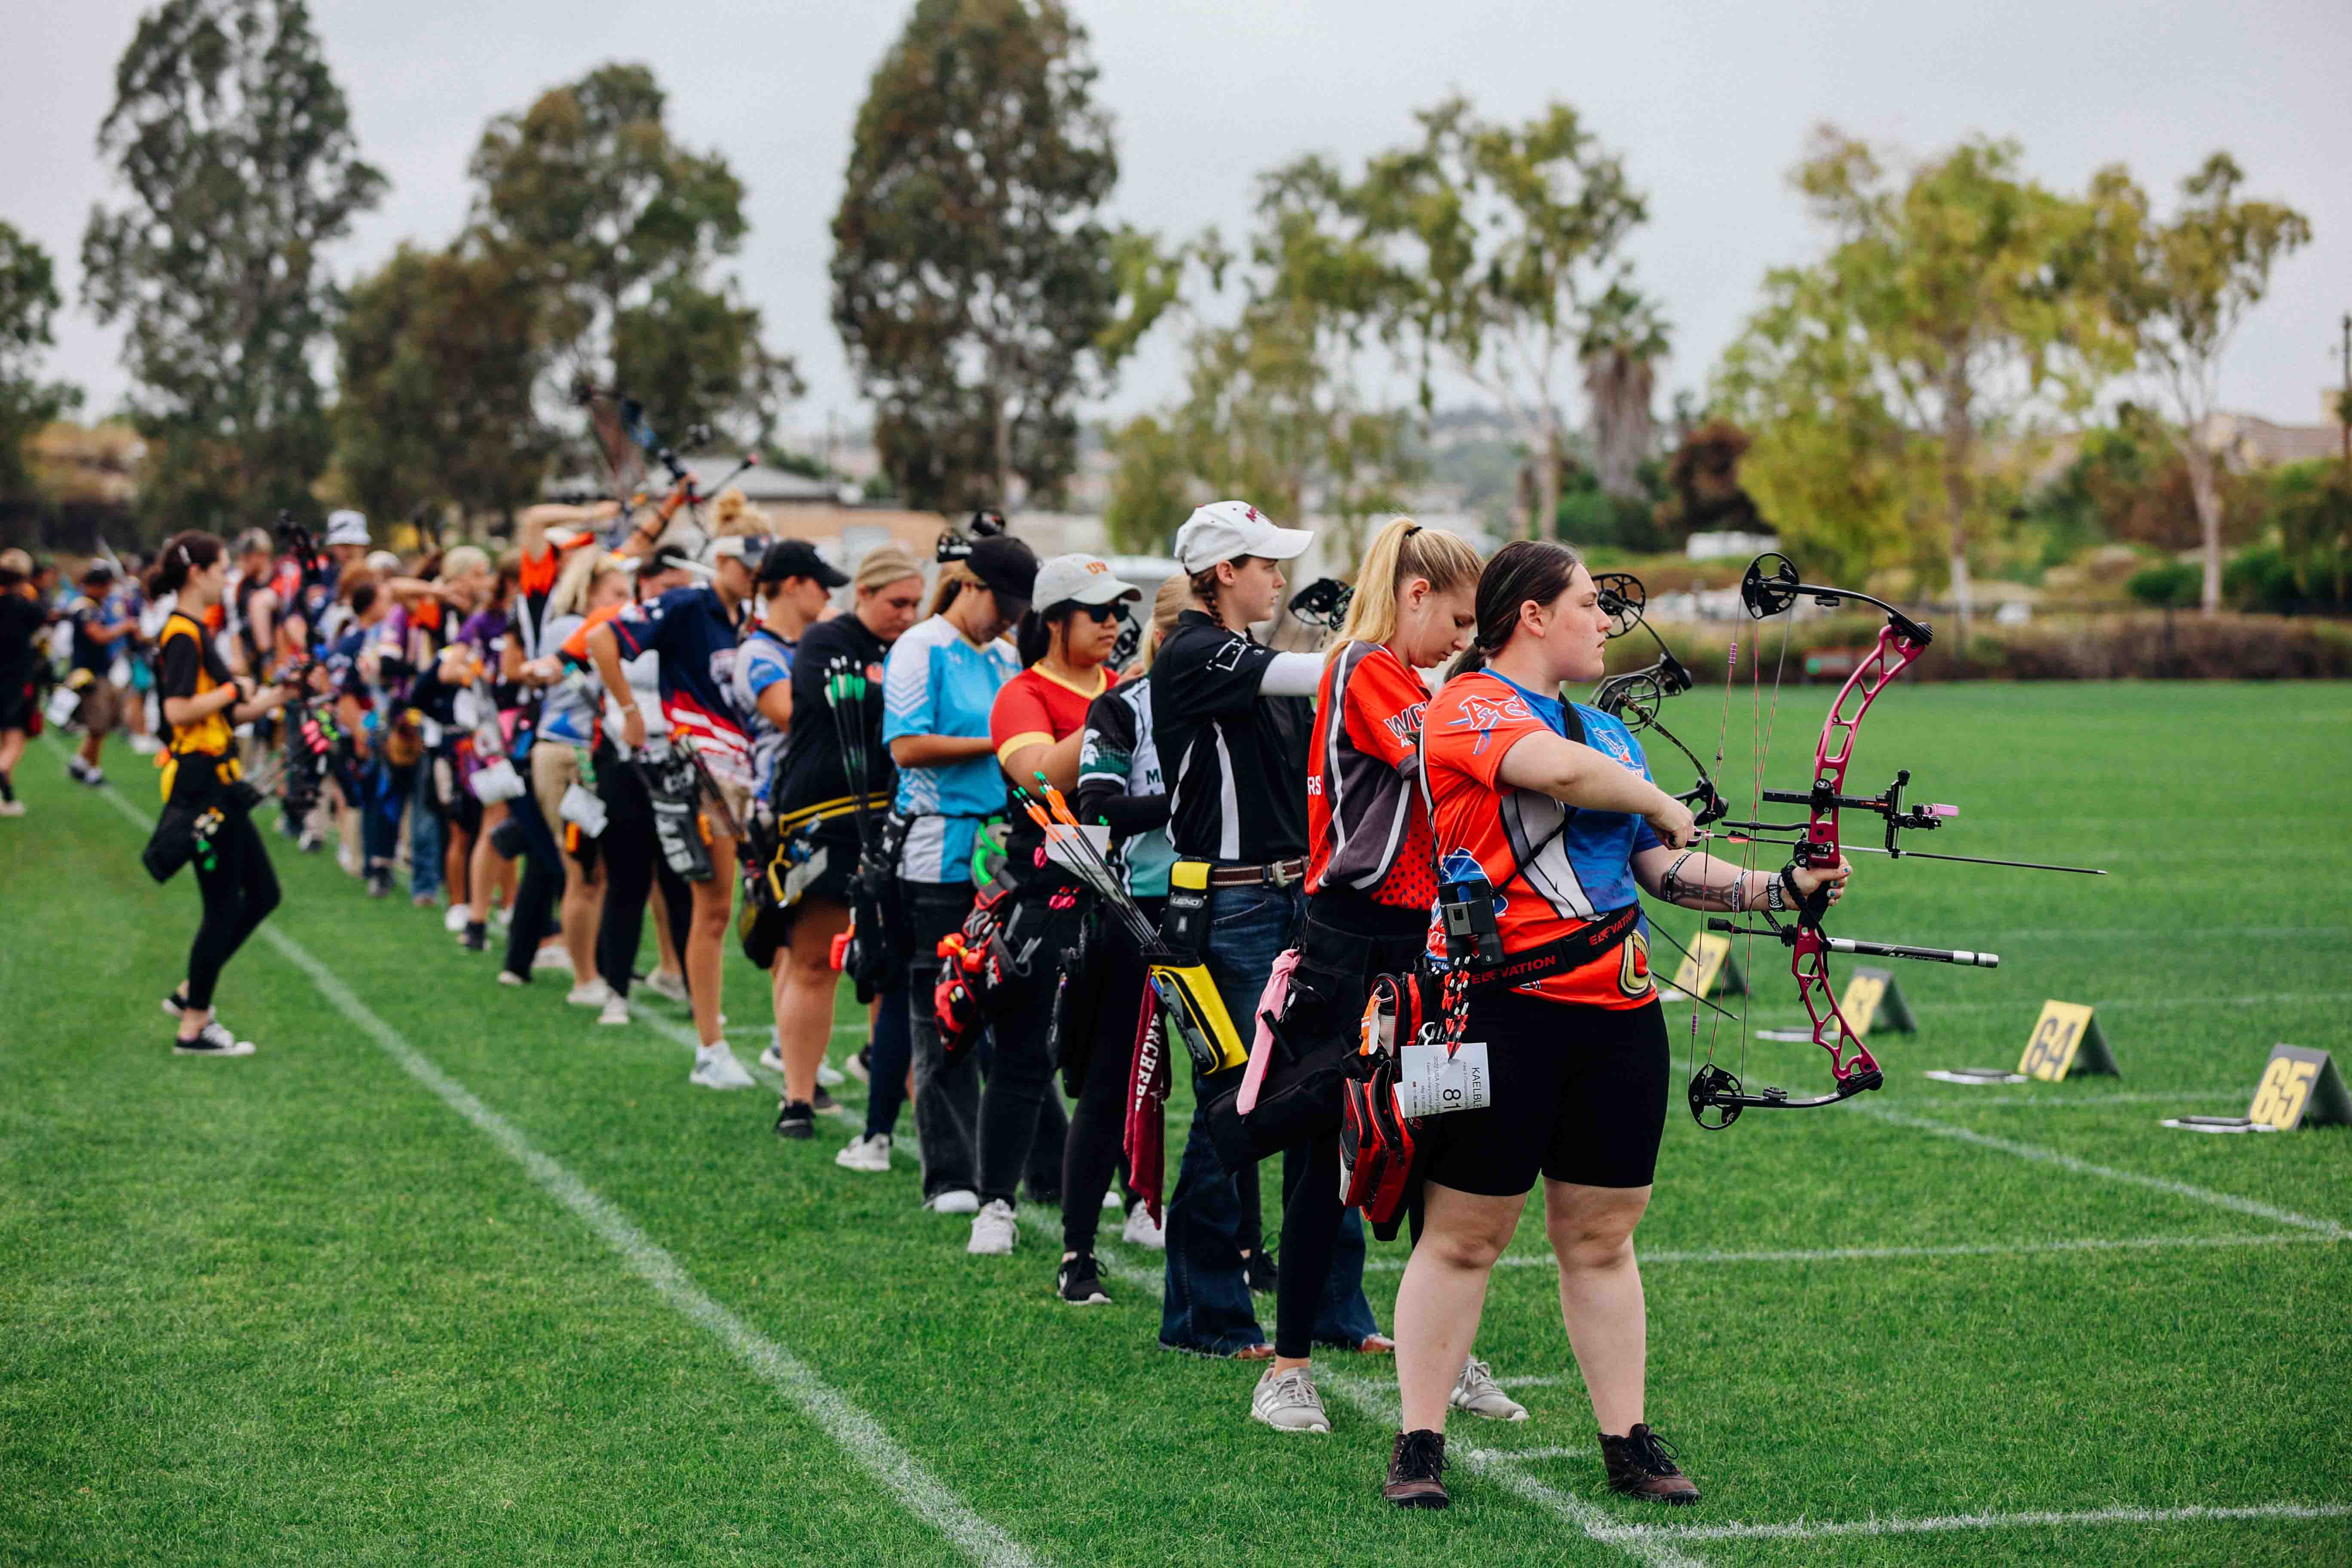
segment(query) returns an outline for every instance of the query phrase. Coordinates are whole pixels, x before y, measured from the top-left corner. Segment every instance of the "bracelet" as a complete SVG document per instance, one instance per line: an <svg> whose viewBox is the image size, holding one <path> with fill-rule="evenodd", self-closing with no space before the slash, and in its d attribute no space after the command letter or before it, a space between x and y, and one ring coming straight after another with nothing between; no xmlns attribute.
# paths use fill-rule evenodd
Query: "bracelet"
<svg viewBox="0 0 2352 1568"><path fill-rule="evenodd" d="M1784 886L1788 873L1784 868L1779 875L1766 884L1766 908L1771 910L1785 911L1789 906L1785 900Z"/></svg>

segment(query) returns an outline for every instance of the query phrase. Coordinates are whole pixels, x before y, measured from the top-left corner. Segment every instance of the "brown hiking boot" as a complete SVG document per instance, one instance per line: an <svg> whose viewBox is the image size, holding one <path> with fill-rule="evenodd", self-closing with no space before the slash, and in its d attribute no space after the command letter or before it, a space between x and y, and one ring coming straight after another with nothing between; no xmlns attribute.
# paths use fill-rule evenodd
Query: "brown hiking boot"
<svg viewBox="0 0 2352 1568"><path fill-rule="evenodd" d="M1697 1487L1679 1469L1673 1447L1646 1424L1635 1423L1627 1436L1599 1435L1610 1489L1619 1493L1678 1505L1695 1504L1701 1499Z"/></svg>
<svg viewBox="0 0 2352 1568"><path fill-rule="evenodd" d="M1397 1507L1442 1510L1449 1506L1451 1500L1440 1477L1445 1466L1444 1434L1426 1429L1398 1433L1383 1490L1383 1497Z"/></svg>

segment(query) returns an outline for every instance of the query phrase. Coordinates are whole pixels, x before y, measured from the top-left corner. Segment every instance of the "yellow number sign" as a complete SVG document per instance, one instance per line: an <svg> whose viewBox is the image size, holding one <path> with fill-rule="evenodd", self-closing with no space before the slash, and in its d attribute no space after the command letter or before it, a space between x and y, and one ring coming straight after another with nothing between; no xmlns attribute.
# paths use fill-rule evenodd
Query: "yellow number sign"
<svg viewBox="0 0 2352 1568"><path fill-rule="evenodd" d="M2249 1121L2285 1131L2300 1125L2340 1123L2352 1116L2352 1104L2347 1104L2347 1090L2326 1051L2281 1044L2274 1047L2246 1117Z"/></svg>
<svg viewBox="0 0 2352 1568"><path fill-rule="evenodd" d="M2093 1005L2046 1000L2016 1070L2036 1079L2053 1083L2064 1079L2071 1072L2116 1074L2117 1070L2112 1053L2093 1016Z"/></svg>
<svg viewBox="0 0 2352 1568"><path fill-rule="evenodd" d="M1732 942L1729 936L1702 933L1695 936L1671 983L1672 991L1689 996L1707 996L1718 993L1728 994L1747 994L1747 985L1736 962L1732 961Z"/></svg>

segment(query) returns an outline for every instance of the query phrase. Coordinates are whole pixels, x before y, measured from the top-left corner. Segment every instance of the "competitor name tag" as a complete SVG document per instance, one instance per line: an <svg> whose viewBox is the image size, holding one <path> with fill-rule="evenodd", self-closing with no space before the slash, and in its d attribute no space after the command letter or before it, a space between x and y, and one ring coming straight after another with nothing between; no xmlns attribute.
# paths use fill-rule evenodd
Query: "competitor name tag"
<svg viewBox="0 0 2352 1568"><path fill-rule="evenodd" d="M1400 1113L1408 1118L1421 1118L1454 1111L1481 1109L1491 1103L1492 1082L1486 1045L1483 1042L1463 1042L1449 1058L1444 1045L1407 1045L1400 1052L1396 1093Z"/></svg>

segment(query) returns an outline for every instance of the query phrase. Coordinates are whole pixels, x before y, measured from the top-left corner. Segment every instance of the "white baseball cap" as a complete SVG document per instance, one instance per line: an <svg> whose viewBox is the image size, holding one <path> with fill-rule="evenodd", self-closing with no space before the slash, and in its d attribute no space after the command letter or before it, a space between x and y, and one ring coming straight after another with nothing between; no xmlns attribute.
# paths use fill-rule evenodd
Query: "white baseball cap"
<svg viewBox="0 0 2352 1568"><path fill-rule="evenodd" d="M1175 542L1176 557L1187 573L1200 573L1222 562L1246 556L1288 561L1305 552L1315 541L1309 531L1279 528L1250 503L1236 500L1213 502L1196 509L1180 530Z"/></svg>
<svg viewBox="0 0 2352 1568"><path fill-rule="evenodd" d="M1037 568L1031 602L1041 609L1069 601L1097 606L1140 595L1140 588L1118 579L1105 560L1087 553L1069 553L1047 559Z"/></svg>
<svg viewBox="0 0 2352 1568"><path fill-rule="evenodd" d="M339 509L329 513L324 543L330 546L367 545L370 542L366 517L362 511L350 509Z"/></svg>

